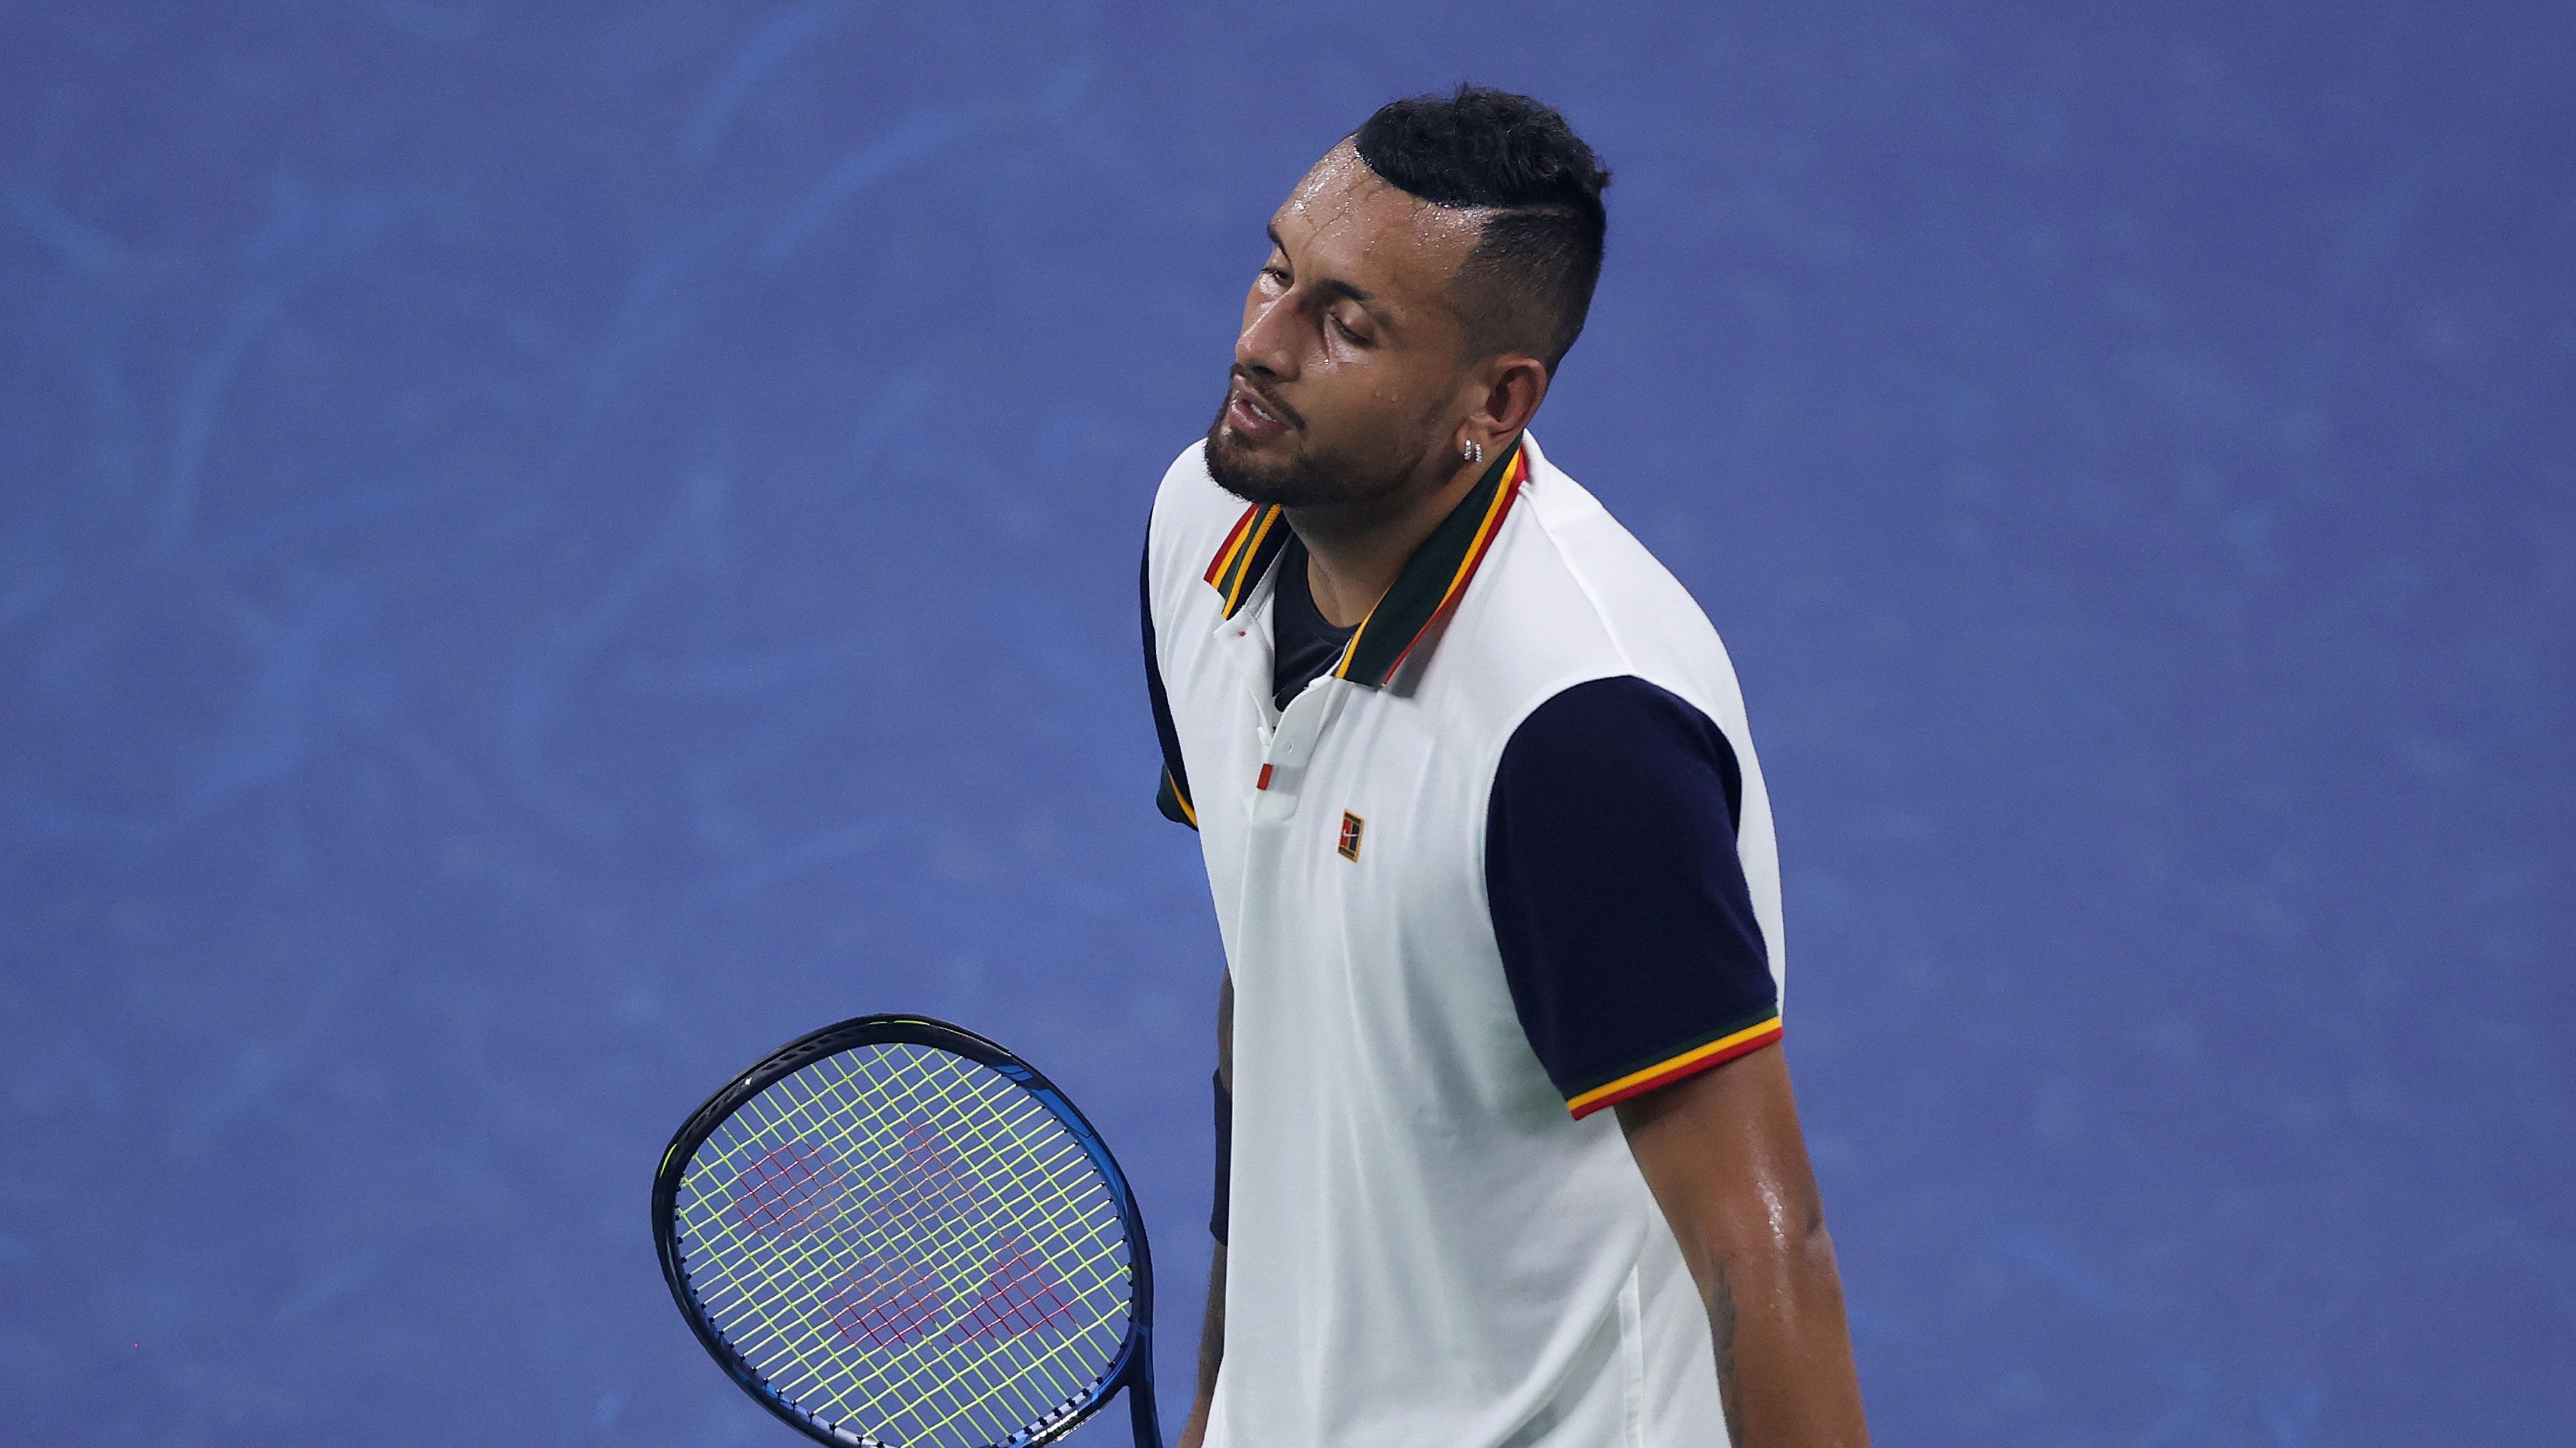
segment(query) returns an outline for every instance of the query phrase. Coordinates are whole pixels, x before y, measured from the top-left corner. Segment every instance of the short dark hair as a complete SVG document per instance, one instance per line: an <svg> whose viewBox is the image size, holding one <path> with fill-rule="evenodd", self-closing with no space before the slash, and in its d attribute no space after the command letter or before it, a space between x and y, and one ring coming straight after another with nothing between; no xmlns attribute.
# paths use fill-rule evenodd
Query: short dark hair
<svg viewBox="0 0 2576 1448"><path fill-rule="evenodd" d="M1416 197L1447 208L1494 208L1459 276L1460 299L1473 347L1485 355L1514 348L1542 358L1551 373L1582 331L1601 266L1607 224L1601 197L1610 173L1559 112L1525 95L1464 83L1453 94L1403 98L1381 107L1351 137L1360 158L1379 178Z"/></svg>

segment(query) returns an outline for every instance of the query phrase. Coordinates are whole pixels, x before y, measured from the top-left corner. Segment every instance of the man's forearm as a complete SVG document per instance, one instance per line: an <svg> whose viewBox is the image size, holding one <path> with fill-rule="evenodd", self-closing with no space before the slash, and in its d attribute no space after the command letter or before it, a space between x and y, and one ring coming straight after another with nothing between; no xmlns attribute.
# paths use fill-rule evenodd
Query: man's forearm
<svg viewBox="0 0 2576 1448"><path fill-rule="evenodd" d="M1227 1249L1222 1225L1211 1222L1217 1237L1213 1249L1200 1344L1197 1388L1193 1409L1174 1448L1199 1448L1205 1433L1224 1349ZM1223 1216L1227 1189L1226 1155L1230 1138L1234 990L1229 969L1222 981L1218 1009L1218 1058L1217 1085L1220 1120L1218 1129L1219 1179L1215 1190L1220 1194L1211 1218Z"/></svg>
<svg viewBox="0 0 2576 1448"><path fill-rule="evenodd" d="M1772 1046L1619 1106L1621 1124L1707 1308L1726 1426L1737 1448L1860 1448L1868 1442L1833 1247L1797 1120L1781 1047Z"/></svg>
<svg viewBox="0 0 2576 1448"><path fill-rule="evenodd" d="M1785 1448L1789 1445L1863 1445L1867 1440L1832 1242L1820 1218L1791 1231L1766 1233L1747 1241L1712 1243L1706 1260L1693 1264L1708 1312L1718 1381L1730 1436L1738 1448Z"/></svg>
<svg viewBox="0 0 2576 1448"><path fill-rule="evenodd" d="M1193 1409L1174 1448L1198 1448L1205 1433L1224 1348L1226 1248L1222 1242L1214 1247L1199 1349L1197 1386Z"/></svg>

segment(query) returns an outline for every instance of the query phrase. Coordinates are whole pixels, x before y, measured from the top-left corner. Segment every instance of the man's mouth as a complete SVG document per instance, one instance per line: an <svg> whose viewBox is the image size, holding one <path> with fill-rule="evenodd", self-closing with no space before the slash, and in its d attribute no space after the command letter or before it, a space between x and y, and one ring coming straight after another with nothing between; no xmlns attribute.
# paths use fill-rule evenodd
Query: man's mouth
<svg viewBox="0 0 2576 1448"><path fill-rule="evenodd" d="M1229 426L1250 441L1263 442L1284 434L1292 426L1285 408L1264 398L1247 384L1238 381L1227 405L1226 419Z"/></svg>

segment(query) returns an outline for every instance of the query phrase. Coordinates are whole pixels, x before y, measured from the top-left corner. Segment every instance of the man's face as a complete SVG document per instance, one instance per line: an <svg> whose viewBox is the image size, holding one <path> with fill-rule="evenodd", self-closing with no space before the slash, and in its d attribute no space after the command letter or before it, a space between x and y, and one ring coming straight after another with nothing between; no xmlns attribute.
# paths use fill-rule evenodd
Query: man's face
<svg viewBox="0 0 2576 1448"><path fill-rule="evenodd" d="M1377 178L1346 141L1319 161L1271 221L1272 249L1247 296L1226 399L1208 436L1207 463L1218 484L1248 501L1300 507L1390 499L1449 476L1456 463L1449 438L1466 412L1468 365L1465 330L1449 288L1476 241L1482 216L1421 201Z"/></svg>

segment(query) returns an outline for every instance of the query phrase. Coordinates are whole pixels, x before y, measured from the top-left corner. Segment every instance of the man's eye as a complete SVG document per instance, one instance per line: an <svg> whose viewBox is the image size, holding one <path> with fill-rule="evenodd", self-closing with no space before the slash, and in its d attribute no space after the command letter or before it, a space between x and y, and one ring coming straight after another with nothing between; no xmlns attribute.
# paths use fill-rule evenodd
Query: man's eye
<svg viewBox="0 0 2576 1448"><path fill-rule="evenodd" d="M1261 277L1277 285L1284 287L1288 285L1289 279L1286 269L1276 266L1269 266L1262 269Z"/></svg>
<svg viewBox="0 0 2576 1448"><path fill-rule="evenodd" d="M1345 322L1338 315L1330 318L1331 324L1345 339L1355 345L1368 346L1367 339Z"/></svg>

